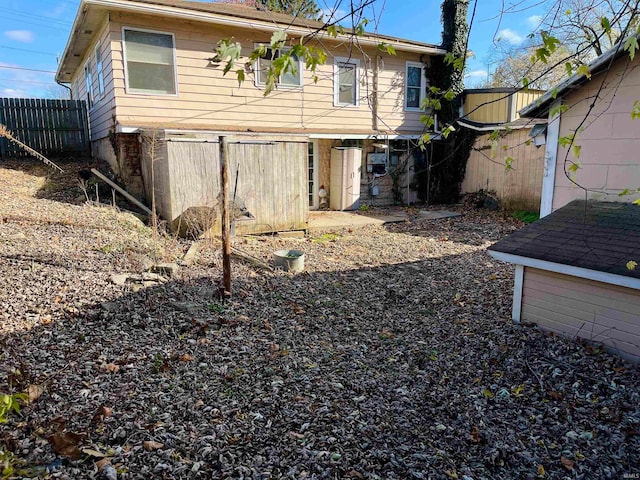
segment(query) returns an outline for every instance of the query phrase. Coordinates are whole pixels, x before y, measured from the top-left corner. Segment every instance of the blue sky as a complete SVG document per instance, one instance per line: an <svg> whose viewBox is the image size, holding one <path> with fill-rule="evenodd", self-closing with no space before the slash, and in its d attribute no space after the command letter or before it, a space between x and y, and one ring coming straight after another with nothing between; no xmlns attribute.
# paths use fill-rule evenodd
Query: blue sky
<svg viewBox="0 0 640 480"><path fill-rule="evenodd" d="M79 0L0 0L4 19L0 24L0 96L26 96L37 97L50 96L56 89L52 73L46 73L56 69L58 55L63 52L79 2ZM539 21L539 15L544 14L534 7L503 16L500 24L496 16L502 4L502 0L479 0L469 46L475 55L468 63L467 86L476 86L486 78L488 70L496 67L489 64L491 51L495 49L494 41L516 45L521 44ZM432 43L439 43L441 34L440 15L440 0L377 0L374 5L376 18L379 18L378 31L385 34ZM335 5L335 0L318 0L320 6ZM507 0L505 4L522 4L522 0ZM525 0L524 4L537 4L537 0ZM368 29L374 29L371 23ZM349 4L343 0L344 6Z"/></svg>

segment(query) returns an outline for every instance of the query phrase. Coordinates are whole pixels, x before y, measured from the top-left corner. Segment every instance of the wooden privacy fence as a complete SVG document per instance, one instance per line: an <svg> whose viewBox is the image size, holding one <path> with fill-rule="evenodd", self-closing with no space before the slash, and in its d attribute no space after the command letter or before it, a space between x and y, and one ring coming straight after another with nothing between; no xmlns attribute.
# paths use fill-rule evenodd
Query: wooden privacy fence
<svg viewBox="0 0 640 480"><path fill-rule="evenodd" d="M72 100L31 99L18 98L0 98L0 124L4 125L13 133L15 137L35 150L47 156L75 155L88 156L90 151L87 111L85 101ZM0 158L4 159L8 158L27 157L30 155L4 138L0 138Z"/></svg>

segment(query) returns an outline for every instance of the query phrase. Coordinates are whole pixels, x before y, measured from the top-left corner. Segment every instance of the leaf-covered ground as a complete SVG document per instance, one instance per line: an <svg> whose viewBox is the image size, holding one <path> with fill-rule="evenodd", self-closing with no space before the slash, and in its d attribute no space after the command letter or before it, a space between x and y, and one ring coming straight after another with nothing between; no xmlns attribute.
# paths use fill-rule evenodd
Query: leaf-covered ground
<svg viewBox="0 0 640 480"><path fill-rule="evenodd" d="M610 354L510 322L512 267L494 262L485 252L487 246L520 226L495 214L467 212L460 218L433 221L413 220L403 224L317 233L305 239L262 237L235 239L236 248L271 263L273 251L291 247L306 253L306 272L298 275L268 271L234 260L234 298L222 302L217 294L222 266L215 241L205 242L195 262L161 285L151 281L141 290L133 284L115 285L111 274L141 273L149 262L180 259L190 244L155 235L130 215L107 208L69 203L80 190L58 188L61 178L45 179L43 168L0 164L0 394L28 393L32 400L0 426L0 458L19 475L46 478L252 478L459 479L614 478L640 474L640 388L638 371ZM65 178L73 188L74 168Z"/></svg>

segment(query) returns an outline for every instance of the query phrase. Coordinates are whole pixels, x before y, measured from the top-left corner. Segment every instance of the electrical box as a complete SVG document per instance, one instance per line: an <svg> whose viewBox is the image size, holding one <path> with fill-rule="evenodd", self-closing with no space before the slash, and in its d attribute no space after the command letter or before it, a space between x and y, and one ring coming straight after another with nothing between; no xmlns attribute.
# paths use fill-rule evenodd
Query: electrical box
<svg viewBox="0 0 640 480"><path fill-rule="evenodd" d="M376 175L383 175L386 173L387 153L383 152L384 153L367 153L367 172Z"/></svg>

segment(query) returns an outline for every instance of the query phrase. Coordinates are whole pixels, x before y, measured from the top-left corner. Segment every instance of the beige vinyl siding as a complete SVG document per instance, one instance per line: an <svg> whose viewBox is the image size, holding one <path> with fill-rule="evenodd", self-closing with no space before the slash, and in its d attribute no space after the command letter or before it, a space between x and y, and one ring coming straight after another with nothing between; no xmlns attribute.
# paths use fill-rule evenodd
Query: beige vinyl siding
<svg viewBox="0 0 640 480"><path fill-rule="evenodd" d="M491 141L488 134L480 135L476 140L467 162L465 175L461 188L461 193L473 193L482 189L494 192L503 203L515 207L535 210L539 209L541 194L545 152L543 148L537 148L531 143L527 145L530 129L519 129L507 133L499 138L495 157L491 156ZM505 156L513 158L512 170L507 171L505 167Z"/></svg>
<svg viewBox="0 0 640 480"><path fill-rule="evenodd" d="M603 343L610 348L635 361L640 361L640 292L632 289L526 267L524 274L521 321L535 323L546 329L571 337L579 337L584 339Z"/></svg>
<svg viewBox="0 0 640 480"><path fill-rule="evenodd" d="M110 26L117 119L125 125L156 124L176 128L197 126L201 128L231 127L252 128L323 130L372 131L373 118L368 99L373 90L373 62L377 53L374 49L367 52L372 58L368 61L355 49L353 58L360 59L360 107L333 107L334 89L333 66L334 57L348 57L347 44L330 49L327 63L318 69L319 82L314 83L311 72L304 70L303 88L281 88L264 98L264 89L256 86L252 72L247 73L245 83L239 85L233 72L222 76L222 66L214 66L208 61L219 39L232 37L243 45L243 55L248 56L256 42L268 42L271 34L243 29L221 29L212 25L125 14L112 14ZM146 29L175 35L178 82L178 94L174 96L127 94L125 90L125 75L121 40L123 27ZM420 61L419 55L399 52L396 57L384 56L379 77L379 129L391 132L421 131L420 112L405 112L403 107L405 65L407 60ZM245 58L238 62L239 69L245 62Z"/></svg>
<svg viewBox="0 0 640 480"><path fill-rule="evenodd" d="M640 54L632 62L627 54L622 56L613 66L607 75L601 74L593 76L591 80L573 91L563 99L562 103L570 107L561 115L559 136L561 138L574 133L587 114L600 86L605 82L604 88L599 93L599 98L580 132L576 136L575 145L582 146L579 157L580 167L573 177L578 184L593 191L588 192L588 199L631 202L640 197L640 195L617 196L625 189L635 190L640 184L640 161L638 155L640 148L640 120L630 118L634 102L640 99ZM553 210L560 208L572 200L585 198L584 190L577 187L565 176L564 169L567 147L558 146L553 201ZM572 151L568 156L568 161L576 161Z"/></svg>
<svg viewBox="0 0 640 480"><path fill-rule="evenodd" d="M89 117L91 140L95 141L108 136L109 130L113 128L113 118L115 106L115 96L110 37L109 26L105 23L92 46L88 49L72 82L74 90L78 92L78 99L87 101L87 91L85 81L84 67L89 61L95 93L93 107L89 109ZM96 67L95 50L97 46L100 50L102 56L104 85L104 93L100 95L98 89L98 79Z"/></svg>

